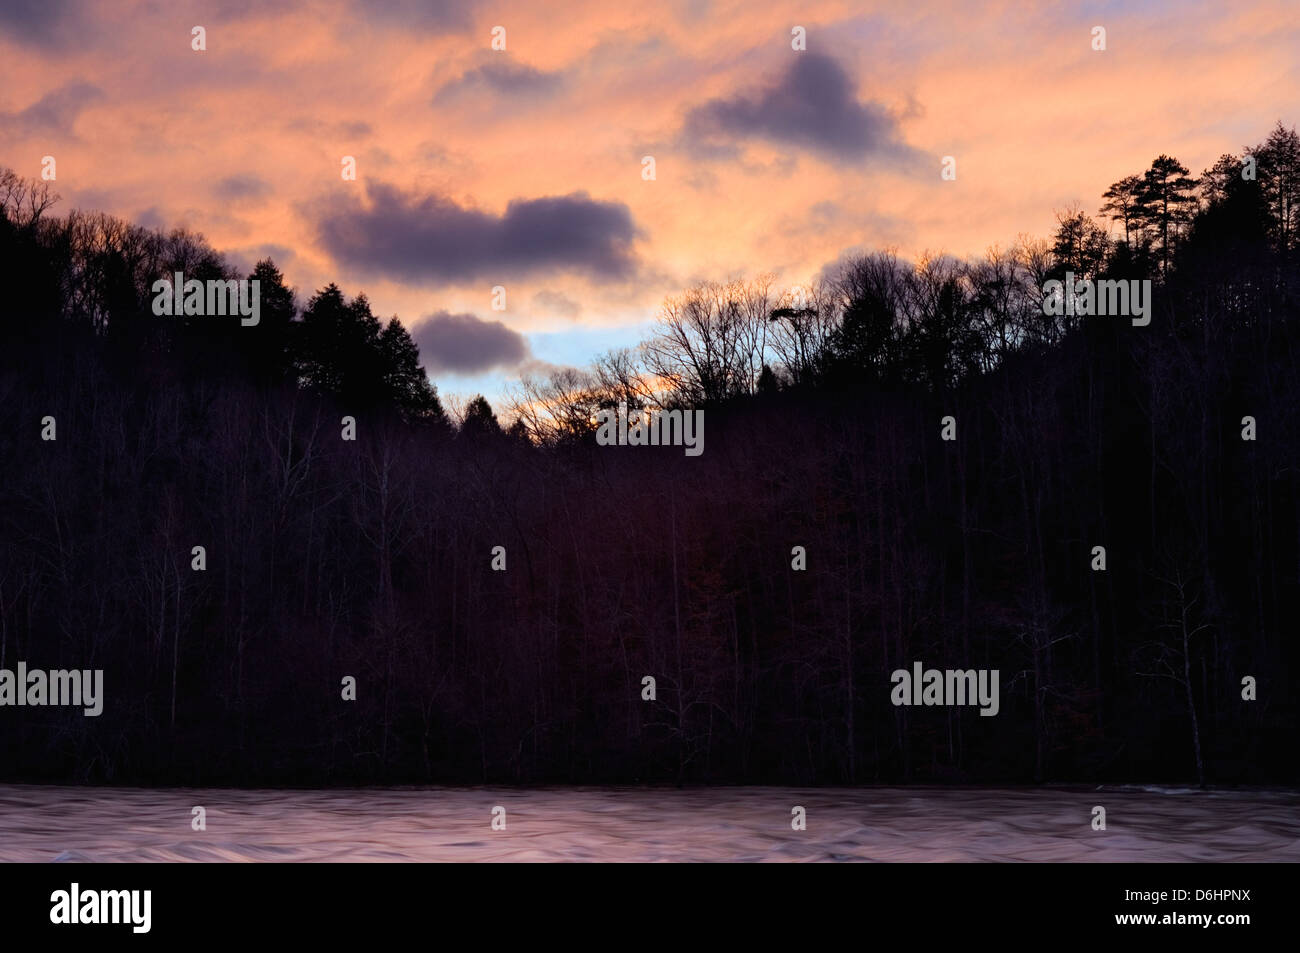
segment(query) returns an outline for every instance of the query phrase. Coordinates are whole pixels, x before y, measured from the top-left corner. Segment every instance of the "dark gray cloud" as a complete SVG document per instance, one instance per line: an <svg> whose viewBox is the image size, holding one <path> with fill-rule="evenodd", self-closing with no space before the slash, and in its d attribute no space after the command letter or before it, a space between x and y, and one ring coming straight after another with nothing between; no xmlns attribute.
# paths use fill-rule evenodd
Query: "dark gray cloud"
<svg viewBox="0 0 1300 953"><path fill-rule="evenodd" d="M99 45L103 39L123 40L132 35L132 30L161 20L194 24L231 21L279 13L302 6L301 0L150 0L144 3L111 5L80 0L0 0L0 32L28 44L60 49L71 47L85 48ZM422 8L444 6L462 11L468 8L470 0L452 0L443 4L407 0L419 18ZM189 44L188 25L182 31L185 50ZM128 7L125 11L109 6Z"/></svg>
<svg viewBox="0 0 1300 953"><path fill-rule="evenodd" d="M575 320L581 313L581 305L562 292L546 289L542 289L533 296L532 302L534 307L544 312L555 314Z"/></svg>
<svg viewBox="0 0 1300 953"><path fill-rule="evenodd" d="M757 138L812 151L841 160L858 160L874 154L895 154L912 151L900 142L896 121L887 109L875 102L858 102L850 75L830 57L816 53L792 52L793 62L777 82L756 93L710 101L689 111L682 134L688 143L699 152L721 155L734 154L740 141Z"/></svg>
<svg viewBox="0 0 1300 953"><path fill-rule="evenodd" d="M38 135L72 136L72 128L78 116L92 103L103 98L103 92L96 86L83 82L73 82L50 92L34 103L22 110L0 114L0 133L17 138Z"/></svg>
<svg viewBox="0 0 1300 953"><path fill-rule="evenodd" d="M442 33L468 29L473 25L476 0L386 0L382 3L376 3L371 0L353 0L352 5L356 16L365 22L381 20L407 31L414 30L422 32Z"/></svg>
<svg viewBox="0 0 1300 953"><path fill-rule="evenodd" d="M442 86L434 96L434 104L447 103L485 92L515 99L525 98L534 99L549 95L559 90L564 85L564 75L560 72L548 72L506 59L500 54L494 54L490 60Z"/></svg>
<svg viewBox="0 0 1300 953"><path fill-rule="evenodd" d="M440 310L414 326L410 332L420 351L422 361L427 371L468 375L484 373L497 368L514 368L531 358L531 351L525 338L499 321L485 321L469 313L454 314Z"/></svg>
<svg viewBox="0 0 1300 953"><path fill-rule="evenodd" d="M66 207L87 211L101 211L117 214L130 209L134 203L130 195L114 190L85 187L70 182L58 190L66 202ZM157 213L156 206L145 211ZM133 215L131 221L138 221L137 217ZM147 223L145 227L154 227ZM61 180L56 184L63 185Z"/></svg>
<svg viewBox="0 0 1300 953"><path fill-rule="evenodd" d="M239 274L244 275L251 274L257 262L269 257L282 272L296 260L296 254L292 249L275 243L262 243L262 244L235 249L223 249L221 253L228 263L234 267Z"/></svg>
<svg viewBox="0 0 1300 953"><path fill-rule="evenodd" d="M0 31L24 42L48 47L62 45L72 38L85 37L84 23L80 23L79 14L82 4L73 0L3 0L0 4Z"/></svg>
<svg viewBox="0 0 1300 953"><path fill-rule="evenodd" d="M339 134L345 137L352 138L363 138L371 135L373 129L369 122L358 120L340 122L337 126Z"/></svg>
<svg viewBox="0 0 1300 953"><path fill-rule="evenodd" d="M160 231L165 230L166 220L157 206L151 206L136 213L133 217L133 221L141 227Z"/></svg>
<svg viewBox="0 0 1300 953"><path fill-rule="evenodd" d="M285 124L284 129L294 132L298 132L320 137L327 136L343 139L361 139L370 136L374 131L370 123L362 120L353 120L330 122L304 117L298 117Z"/></svg>
<svg viewBox="0 0 1300 953"><path fill-rule="evenodd" d="M282 267L296 258L296 252L290 247L274 243L264 243L256 246L253 250L258 260L270 257L278 266Z"/></svg>
<svg viewBox="0 0 1300 953"><path fill-rule="evenodd" d="M542 270L578 271L600 282L630 277L637 267L632 246L639 233L626 204L593 200L584 191L562 196L512 200L501 215L461 206L440 194L409 194L389 184L369 184L365 201L342 189L320 206L302 210L315 223L321 243L335 259L363 273L397 280L458 282L483 278L503 280Z"/></svg>
<svg viewBox="0 0 1300 953"><path fill-rule="evenodd" d="M270 14L276 14L302 7L301 0L196 0L187 0L182 4L174 0L162 5L169 12L182 5L188 10L207 10L223 19L237 20L253 16L264 16Z"/></svg>
<svg viewBox="0 0 1300 953"><path fill-rule="evenodd" d="M229 175L213 184L213 192L216 197L223 200L235 202L247 199L261 198L270 192L270 185L255 175L244 173Z"/></svg>

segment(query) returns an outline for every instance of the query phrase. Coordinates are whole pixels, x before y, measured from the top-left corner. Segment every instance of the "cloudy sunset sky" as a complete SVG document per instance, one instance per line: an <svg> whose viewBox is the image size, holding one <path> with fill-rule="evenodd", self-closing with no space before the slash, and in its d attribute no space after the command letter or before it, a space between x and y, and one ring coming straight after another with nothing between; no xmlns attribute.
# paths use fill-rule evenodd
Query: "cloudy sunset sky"
<svg viewBox="0 0 1300 953"><path fill-rule="evenodd" d="M420 345L425 366L443 394L485 393L496 404L512 378L553 365L584 365L600 351L640 341L663 298L698 280L772 271L782 285L806 282L847 251L891 245L909 259L928 251L966 256L1052 230L1054 211L1075 202L1095 213L1105 187L1166 151L1198 174L1218 156L1262 140L1274 123L1300 121L1300 9L1295 2L1174 3L686 2L656 4L411 2L16 2L0 6L0 165L39 178L42 156L55 156L60 209L94 207L151 227L190 227L243 268L270 254L301 298L333 279L350 295L365 291L379 316L399 315ZM939 178L945 155L957 158L957 181ZM344 155L356 157L357 181L339 176ZM494 285L506 287L507 311L492 311ZM1107 51L1091 50L1091 29L1107 30ZM790 49L794 26L806 29L807 51ZM206 51L191 50L192 27L205 27ZM490 48L495 26L505 27L506 50ZM642 178L642 157L655 157L655 181Z"/></svg>

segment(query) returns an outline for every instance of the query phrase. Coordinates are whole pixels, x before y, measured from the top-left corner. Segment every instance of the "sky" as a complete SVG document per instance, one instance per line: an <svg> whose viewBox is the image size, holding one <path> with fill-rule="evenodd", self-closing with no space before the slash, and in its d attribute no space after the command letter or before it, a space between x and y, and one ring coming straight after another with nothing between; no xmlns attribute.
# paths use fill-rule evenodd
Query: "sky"
<svg viewBox="0 0 1300 953"><path fill-rule="evenodd" d="M966 257L1052 231L1055 212L1076 203L1096 213L1106 186L1168 152L1198 174L1219 156L1260 142L1279 119L1291 128L1300 118L1300 6L1296 0L1222 3L724 2L531 2L291 0L4 0L0 7L0 165L37 179L45 156L54 156L59 208L99 209L153 227L194 229L243 269L269 254L304 301L327 282L367 296L376 315L399 315L419 345L426 370L445 397L484 393L497 407L520 375L587 364L601 352L643 340L664 300L697 282L771 273L780 287L806 283L847 253L890 246L906 259L937 252ZM355 180L342 177L345 155L355 159ZM1105 50L1092 49L1097 26L1105 28ZM950 155L957 177L940 177ZM192 49L200 25L206 49Z"/></svg>

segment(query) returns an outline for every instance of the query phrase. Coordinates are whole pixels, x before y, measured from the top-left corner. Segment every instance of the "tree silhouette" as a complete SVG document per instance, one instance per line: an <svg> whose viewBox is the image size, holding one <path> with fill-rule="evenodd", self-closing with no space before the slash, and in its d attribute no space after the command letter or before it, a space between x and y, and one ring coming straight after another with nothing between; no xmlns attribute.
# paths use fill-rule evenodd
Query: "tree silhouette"
<svg viewBox="0 0 1300 953"><path fill-rule="evenodd" d="M1146 225L1144 199L1145 186L1143 178L1138 175L1129 175L1112 184L1102 195L1107 200L1101 207L1101 212L1109 215L1112 220L1122 222L1124 229L1124 241L1131 249L1136 238L1138 245L1144 244L1144 232Z"/></svg>
<svg viewBox="0 0 1300 953"><path fill-rule="evenodd" d="M1176 240L1178 229L1190 222L1190 214L1197 202L1194 192L1197 183L1188 176L1188 169L1172 157L1162 154L1153 161L1149 169L1143 174L1142 217L1151 222L1159 238L1159 251L1162 272L1167 272L1173 248L1172 240Z"/></svg>
<svg viewBox="0 0 1300 953"><path fill-rule="evenodd" d="M500 435L502 431L496 416L489 403L482 395L477 395L466 406L460 429L462 434L470 438L480 438Z"/></svg>

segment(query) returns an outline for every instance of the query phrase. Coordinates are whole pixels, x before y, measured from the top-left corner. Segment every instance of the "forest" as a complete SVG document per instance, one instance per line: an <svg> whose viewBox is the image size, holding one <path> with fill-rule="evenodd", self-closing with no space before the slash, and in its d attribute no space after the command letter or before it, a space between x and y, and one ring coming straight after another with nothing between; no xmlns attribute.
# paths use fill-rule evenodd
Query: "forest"
<svg viewBox="0 0 1300 953"><path fill-rule="evenodd" d="M332 283L302 297L270 259L241 275L197 233L144 228L97 211L59 211L48 185L0 170L0 668L103 669L103 714L53 707L0 708L0 780L131 784L254 785L562 783L1186 782L1204 784L1295 784L1300 652L1293 628L1300 589L1300 136L1280 123L1258 145L1225 155L1197 176L1168 154L1112 184L1093 213L1078 205L1056 212L1056 231L966 261L941 253L910 260L889 249L847 255L802 289L780 290L770 275L721 276L668 298L644 344L521 383L499 415L481 396L456 413L444 406L406 326ZM890 673L919 661L943 669L998 669L1000 708L892 706ZM200 281L258 279L261 320L153 314L153 282L179 271ZM709 438L698 457L671 446L601 446L597 419L622 403L635 410L702 410ZM1152 281L1151 321L1045 313L1043 286L1069 273L1088 280Z"/></svg>

